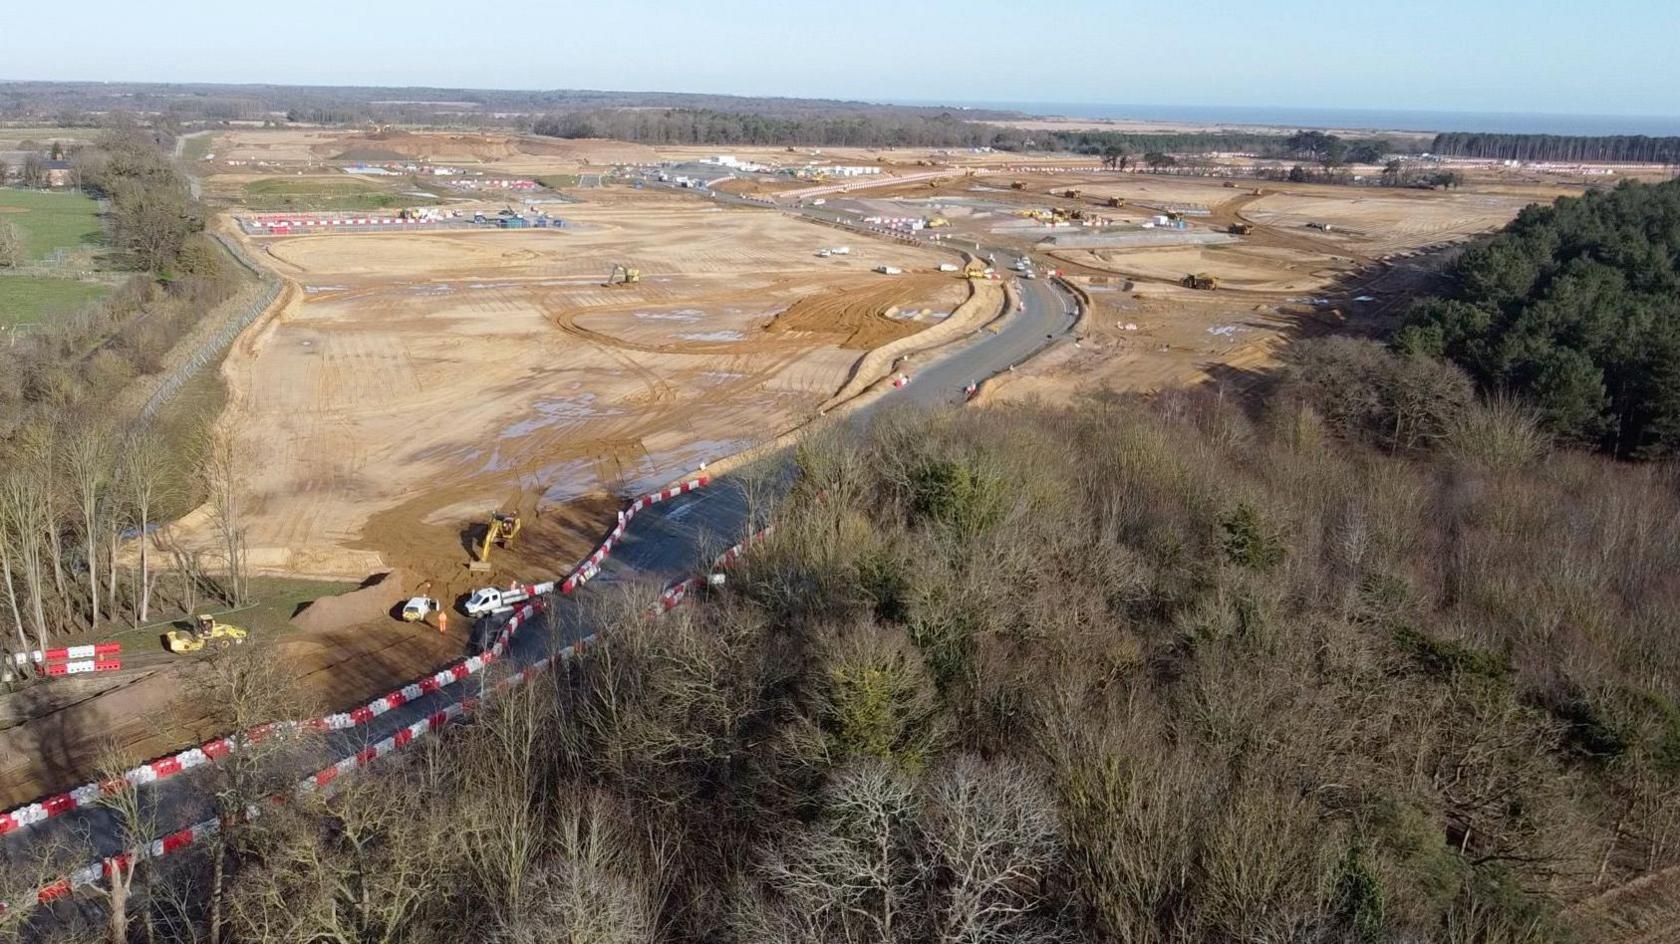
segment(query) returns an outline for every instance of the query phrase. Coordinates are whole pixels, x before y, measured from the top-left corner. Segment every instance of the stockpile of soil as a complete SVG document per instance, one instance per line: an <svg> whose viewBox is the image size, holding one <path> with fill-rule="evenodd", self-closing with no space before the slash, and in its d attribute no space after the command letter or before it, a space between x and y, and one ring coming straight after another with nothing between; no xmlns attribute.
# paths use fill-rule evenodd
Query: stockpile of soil
<svg viewBox="0 0 1680 944"><path fill-rule="evenodd" d="M406 569L397 568L381 576L363 588L337 596L317 599L290 620L292 625L307 633L326 632L386 617L396 602L406 598L410 587L416 582Z"/></svg>

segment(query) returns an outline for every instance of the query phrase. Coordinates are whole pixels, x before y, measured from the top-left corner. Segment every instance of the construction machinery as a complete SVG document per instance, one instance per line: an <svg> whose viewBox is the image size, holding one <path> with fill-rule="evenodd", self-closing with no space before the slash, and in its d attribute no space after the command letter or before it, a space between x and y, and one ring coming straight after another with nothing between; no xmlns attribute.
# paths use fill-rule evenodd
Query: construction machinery
<svg viewBox="0 0 1680 944"><path fill-rule="evenodd" d="M1252 224L1241 222L1237 222L1229 225L1227 229L1230 234L1237 235L1248 235L1252 233L1253 228Z"/></svg>
<svg viewBox="0 0 1680 944"><path fill-rule="evenodd" d="M1108 207L1115 208L1125 207L1126 203L1125 198L1117 196L1113 196L1108 198L1106 202Z"/></svg>
<svg viewBox="0 0 1680 944"><path fill-rule="evenodd" d="M219 622L212 615L202 614L196 616L193 628L187 631L172 629L165 633L165 643L170 652L180 654L202 651L208 646L222 651L242 643L249 634L244 628Z"/></svg>
<svg viewBox="0 0 1680 944"><path fill-rule="evenodd" d="M476 563L475 569L486 569L493 546L508 548L522 528L522 521L519 514L515 512L494 512L487 522L483 538L475 549Z"/></svg>
<svg viewBox="0 0 1680 944"><path fill-rule="evenodd" d="M1062 193L1066 198L1075 199L1079 198L1081 196L1081 192L1079 189L1069 188Z"/></svg>
<svg viewBox="0 0 1680 944"><path fill-rule="evenodd" d="M1025 191L1027 184L1023 181L1015 181L1011 183L1011 189L1019 191Z"/></svg>
<svg viewBox="0 0 1680 944"><path fill-rule="evenodd" d="M941 216L934 216L927 219L925 223L926 228L937 228L948 227L950 224L948 220Z"/></svg>
<svg viewBox="0 0 1680 944"><path fill-rule="evenodd" d="M639 268L631 267L621 264L615 264L605 285L609 286L638 284L640 280L640 273Z"/></svg>
<svg viewBox="0 0 1680 944"><path fill-rule="evenodd" d="M1199 290L1217 290L1219 286L1219 278L1207 273L1188 274L1182 279L1180 284L1187 288Z"/></svg>

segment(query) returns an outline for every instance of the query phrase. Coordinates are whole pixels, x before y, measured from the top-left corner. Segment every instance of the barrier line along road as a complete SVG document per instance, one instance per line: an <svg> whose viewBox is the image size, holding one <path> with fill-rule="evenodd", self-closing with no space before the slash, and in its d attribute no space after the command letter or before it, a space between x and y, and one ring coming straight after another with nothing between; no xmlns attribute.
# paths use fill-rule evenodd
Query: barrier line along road
<svg viewBox="0 0 1680 944"><path fill-rule="evenodd" d="M159 859L189 847L220 832L223 823L212 817L156 838L142 846L131 848L87 864L68 875L42 887L36 892L37 903L49 903L95 883L142 860ZM480 701L469 696L421 719L383 739L322 768L299 781L293 792L301 794L327 789L340 778L410 745L419 739L469 715ZM565 664L599 640L598 630L560 650L552 657L540 659L499 681L495 689L498 693L527 682L557 662ZM682 603L707 577L684 578L662 592L652 611L656 615L666 613ZM773 527L766 527L726 550L713 564L712 571L732 566L746 551L769 536ZM524 607L515 619L528 618L545 608L540 600ZM260 817L260 806L248 806L242 818L247 821ZM504 632L503 639L511 638L511 628ZM0 912L8 906L0 902Z"/></svg>
<svg viewBox="0 0 1680 944"><path fill-rule="evenodd" d="M215 761L237 749L253 732L219 738L169 756L150 761L124 772L120 777L85 784L0 814L0 836L97 803L102 797L169 778ZM466 658L378 697L355 709L301 722L289 722L320 730L341 730L361 725L391 710L479 673L502 654L508 639L523 617L517 614L486 652ZM706 486L711 478L702 476L636 498L620 513L616 525L591 555L578 564L560 586L561 592L568 595L599 572L600 566L622 538L636 515L649 507ZM91 665L74 671L99 671ZM70 652L97 647L77 647Z"/></svg>

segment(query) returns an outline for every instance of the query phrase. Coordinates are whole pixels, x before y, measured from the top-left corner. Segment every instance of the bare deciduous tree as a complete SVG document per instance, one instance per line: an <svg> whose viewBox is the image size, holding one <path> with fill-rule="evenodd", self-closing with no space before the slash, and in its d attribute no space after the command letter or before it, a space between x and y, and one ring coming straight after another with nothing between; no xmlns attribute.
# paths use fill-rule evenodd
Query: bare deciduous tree
<svg viewBox="0 0 1680 944"><path fill-rule="evenodd" d="M150 552L154 539L149 530L152 516L165 503L174 497L177 483L172 473L168 447L151 427L142 427L129 436L123 445L119 468L119 479L126 502L132 511L138 535L138 574L137 579L135 625L148 621L152 587Z"/></svg>
<svg viewBox="0 0 1680 944"><path fill-rule="evenodd" d="M257 644L213 652L206 660L178 709L184 717L204 717L212 729L227 731L237 740L236 748L209 768L220 826L207 844L212 873L208 898L210 943L220 944L225 930L229 859L240 859L253 851L245 846L250 809L276 797L291 797L298 770L310 769L310 763L319 761L317 754L318 733L308 727L287 722L314 714L302 700L294 678Z"/></svg>
<svg viewBox="0 0 1680 944"><path fill-rule="evenodd" d="M44 535L51 525L38 493L39 477L26 470L11 470L0 479L0 533L7 546L8 591L16 613L16 592L10 577L11 562L15 561L22 576L29 605L30 622L34 631L36 647L44 649L49 646L49 632L45 609L46 583L43 558Z"/></svg>
<svg viewBox="0 0 1680 944"><path fill-rule="evenodd" d="M226 565L228 602L238 606L245 601L244 566L245 535L240 497L243 487L244 463L231 434L227 430L214 429L206 433L203 444L199 478L209 506L210 519L219 539L220 549Z"/></svg>
<svg viewBox="0 0 1680 944"><path fill-rule="evenodd" d="M77 519L75 525L83 539L84 562L88 589L88 617L90 627L97 627L100 621L99 546L101 518L106 511L113 462L108 431L103 426L86 419L64 433L64 464L69 476Z"/></svg>

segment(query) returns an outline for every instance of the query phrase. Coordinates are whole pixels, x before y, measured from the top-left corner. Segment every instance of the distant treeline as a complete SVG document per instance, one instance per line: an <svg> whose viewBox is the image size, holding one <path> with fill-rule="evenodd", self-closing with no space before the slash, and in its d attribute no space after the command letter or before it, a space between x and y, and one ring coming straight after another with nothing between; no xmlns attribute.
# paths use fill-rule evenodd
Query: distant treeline
<svg viewBox="0 0 1680 944"><path fill-rule="evenodd" d="M0 82L0 115L13 120L47 121L63 126L98 126L102 115L116 111L155 116L173 123L245 121L303 122L333 124L391 123L475 127L525 128L535 116L613 109L700 109L721 112L750 112L782 117L871 113L932 116L952 109L930 106L889 106L849 100L734 96L697 93L584 90L496 90L423 87L358 87L144 83ZM965 119L1017 117L1013 112L961 108Z"/></svg>
<svg viewBox="0 0 1680 944"><path fill-rule="evenodd" d="M1313 131L1290 135L1244 132L1129 133L1081 130L1031 130L971 120L966 112L907 113L899 108L866 108L846 114L729 112L706 108L638 109L609 108L553 114L537 120L530 129L536 134L564 138L610 138L654 145L919 147L990 148L1008 151L1051 150L1093 155L1197 154L1217 151L1251 153L1267 157L1302 159L1331 164L1375 162L1398 149L1385 139L1343 139Z"/></svg>
<svg viewBox="0 0 1680 944"><path fill-rule="evenodd" d="M1577 136L1453 132L1436 135L1430 150L1433 154L1445 156L1504 160L1587 162L1626 162L1670 164L1680 162L1680 137L1650 137L1642 135L1600 136Z"/></svg>
<svg viewBox="0 0 1680 944"><path fill-rule="evenodd" d="M658 110L607 109L551 115L534 122L532 129L535 134L563 138L606 138L658 145L683 144L719 145L809 145L868 147L917 146L962 147L999 146L1008 130L1020 141L1024 133L965 120L943 113L931 116L904 114L889 109L844 115L779 115L682 108Z"/></svg>

